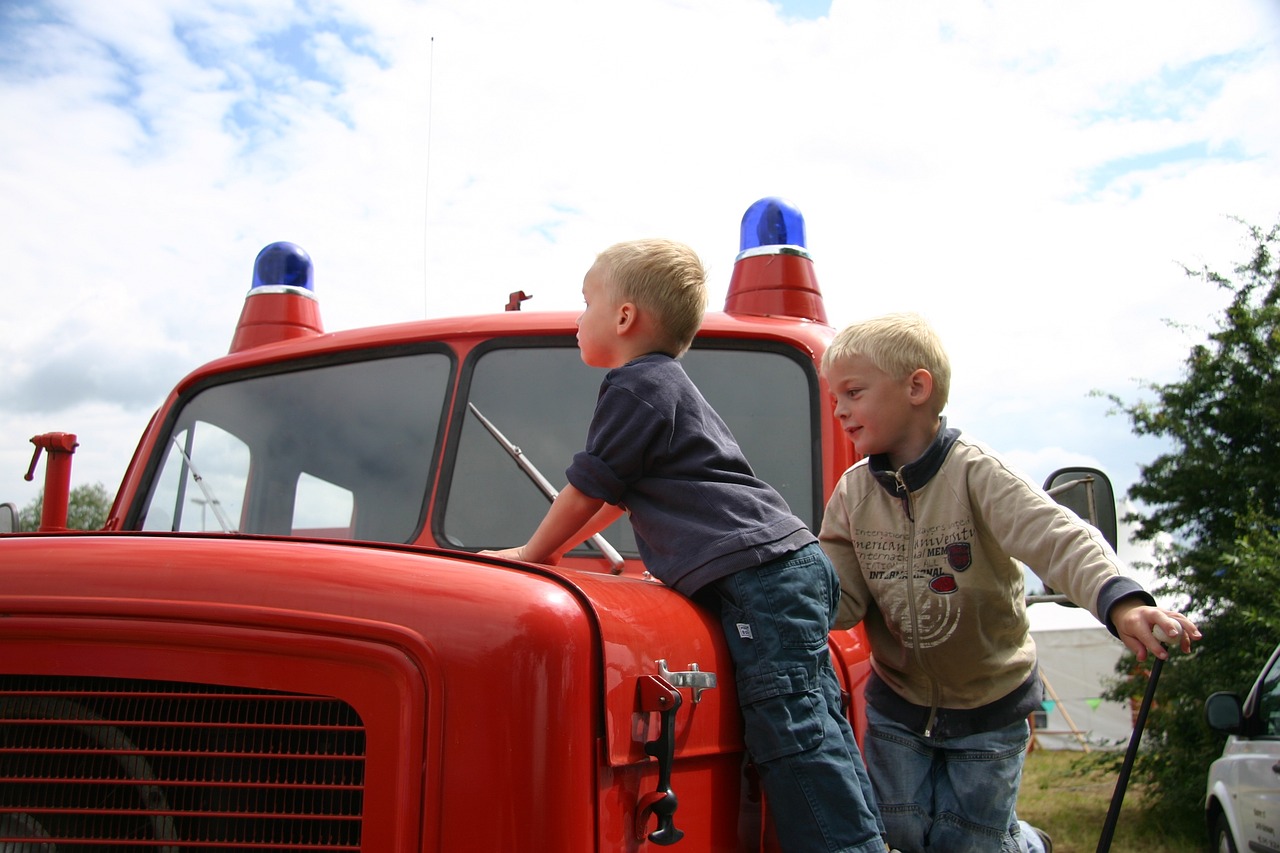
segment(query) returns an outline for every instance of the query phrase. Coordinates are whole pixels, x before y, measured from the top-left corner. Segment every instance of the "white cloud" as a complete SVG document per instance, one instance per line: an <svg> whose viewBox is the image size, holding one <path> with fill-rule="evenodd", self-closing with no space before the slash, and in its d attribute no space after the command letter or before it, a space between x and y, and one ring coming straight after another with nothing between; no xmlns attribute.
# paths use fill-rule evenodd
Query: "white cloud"
<svg viewBox="0 0 1280 853"><path fill-rule="evenodd" d="M1111 471L1122 491L1154 453L1090 389L1137 397L1137 379L1174 379L1191 341L1161 320L1207 325L1222 295L1185 278L1179 262L1227 270L1241 258L1243 231L1229 216L1267 226L1276 220L1280 15L1268 0L1056 4L834 0L827 15L757 0L628 4L380 0L376 2L63 1L8 4L0 14L0 205L4 306L0 316L0 498L26 503L39 487L22 483L34 433L61 430L80 433L74 480L115 485L150 412L180 375L227 349L258 250L274 240L294 240L313 255L322 316L330 329L500 308L514 289L535 294L525 310L578 307L581 272L601 247L622 238L660 233L689 241L710 263L717 302L727 285L743 210L761 195L784 195L800 205L833 324L904 307L922 311L937 323L956 361L951 422L1035 467L1074 454Z"/></svg>

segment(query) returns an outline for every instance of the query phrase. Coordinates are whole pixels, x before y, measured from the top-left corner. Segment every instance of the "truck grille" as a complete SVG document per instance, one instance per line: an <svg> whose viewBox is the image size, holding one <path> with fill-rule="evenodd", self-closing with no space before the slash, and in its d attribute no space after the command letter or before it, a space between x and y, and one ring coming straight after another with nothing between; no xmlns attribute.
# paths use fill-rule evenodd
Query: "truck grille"
<svg viewBox="0 0 1280 853"><path fill-rule="evenodd" d="M331 697L187 683L103 678L0 675L0 851L27 853L62 851L181 850L360 850L364 798L365 726L349 704Z"/></svg>

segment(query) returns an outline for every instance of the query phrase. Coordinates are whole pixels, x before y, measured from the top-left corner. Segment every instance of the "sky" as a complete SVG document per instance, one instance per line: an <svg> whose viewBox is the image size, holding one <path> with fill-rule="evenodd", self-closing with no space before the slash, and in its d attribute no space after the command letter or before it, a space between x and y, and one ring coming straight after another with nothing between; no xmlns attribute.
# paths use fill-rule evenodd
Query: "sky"
<svg viewBox="0 0 1280 853"><path fill-rule="evenodd" d="M954 363L949 423L987 442L1038 481L1066 463L1102 467L1122 494L1166 446L1138 436L1100 393L1147 400L1147 385L1178 380L1187 351L1214 327L1226 295L1185 272L1207 267L1227 274L1250 253L1246 224L1269 228L1280 216L1280 1L1145 0L1050 3L1033 0L630 0L0 0L0 498L25 507L42 485L23 481L37 433L76 433L72 486L100 482L113 492L151 414L182 375L227 351L260 248L283 239L310 253L327 330L501 309L514 289L533 294L522 310L580 310L582 275L600 249L618 240L665 235L693 245L710 268L713 308L723 304L745 209L762 196L784 196L805 214L810 251L833 326L900 309L921 312L938 328ZM1121 556L1143 555L1122 541Z"/></svg>

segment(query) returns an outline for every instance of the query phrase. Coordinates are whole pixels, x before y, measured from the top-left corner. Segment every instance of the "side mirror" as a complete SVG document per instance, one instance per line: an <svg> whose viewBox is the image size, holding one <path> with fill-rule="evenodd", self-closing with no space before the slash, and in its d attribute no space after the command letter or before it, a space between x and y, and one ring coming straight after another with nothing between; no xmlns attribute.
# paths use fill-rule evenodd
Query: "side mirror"
<svg viewBox="0 0 1280 853"><path fill-rule="evenodd" d="M1061 468L1051 474L1044 483L1044 489L1055 501L1071 510L1097 528L1114 550L1117 546L1117 514L1113 488L1108 476L1097 468ZM1053 602L1070 607L1077 606L1065 596L1046 587L1043 594L1028 596L1027 603Z"/></svg>
<svg viewBox="0 0 1280 853"><path fill-rule="evenodd" d="M1117 548L1117 513L1113 487L1106 474L1095 468L1064 468L1056 471L1045 481L1044 488L1057 502L1069 508L1082 518L1098 528L1113 549Z"/></svg>
<svg viewBox="0 0 1280 853"><path fill-rule="evenodd" d="M18 531L18 511L15 505L11 503L0 503L0 534L10 533L14 533Z"/></svg>
<svg viewBox="0 0 1280 853"><path fill-rule="evenodd" d="M1210 728L1219 733L1232 734L1240 734L1243 726L1243 714L1241 700L1237 694L1226 692L1216 692L1209 696L1205 703L1205 715L1206 721Z"/></svg>

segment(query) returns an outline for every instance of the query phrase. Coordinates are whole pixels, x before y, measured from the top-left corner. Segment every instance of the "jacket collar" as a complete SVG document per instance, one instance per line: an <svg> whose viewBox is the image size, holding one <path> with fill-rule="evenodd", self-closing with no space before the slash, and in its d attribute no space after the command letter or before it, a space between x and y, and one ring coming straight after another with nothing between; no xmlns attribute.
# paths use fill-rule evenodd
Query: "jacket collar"
<svg viewBox="0 0 1280 853"><path fill-rule="evenodd" d="M904 466L898 471L894 471L890 465L888 454L873 454L868 461L869 468L874 477L892 496L906 497L899 489L899 482L904 483L908 491L914 492L924 487L938 472L960 433L958 429L948 428L945 416L940 418L939 430L930 445L920 457Z"/></svg>

